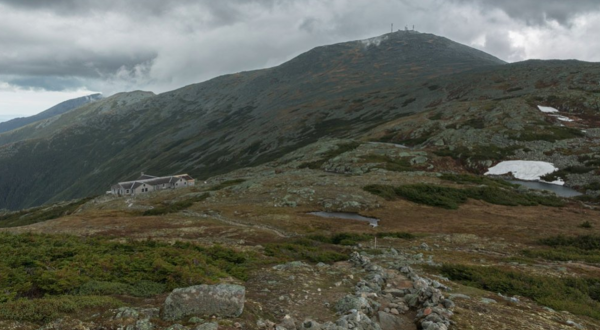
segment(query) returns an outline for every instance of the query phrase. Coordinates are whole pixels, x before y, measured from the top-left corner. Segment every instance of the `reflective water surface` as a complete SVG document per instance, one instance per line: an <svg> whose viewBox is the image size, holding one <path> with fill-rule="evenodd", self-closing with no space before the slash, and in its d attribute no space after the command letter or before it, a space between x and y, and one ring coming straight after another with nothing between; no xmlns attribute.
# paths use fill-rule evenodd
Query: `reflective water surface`
<svg viewBox="0 0 600 330"><path fill-rule="evenodd" d="M541 182L528 181L514 180L507 180L510 182L516 184L522 185L531 189L542 190L546 190L554 192L559 196L564 197L572 197L582 195L582 193L570 188L559 185L552 184Z"/></svg>

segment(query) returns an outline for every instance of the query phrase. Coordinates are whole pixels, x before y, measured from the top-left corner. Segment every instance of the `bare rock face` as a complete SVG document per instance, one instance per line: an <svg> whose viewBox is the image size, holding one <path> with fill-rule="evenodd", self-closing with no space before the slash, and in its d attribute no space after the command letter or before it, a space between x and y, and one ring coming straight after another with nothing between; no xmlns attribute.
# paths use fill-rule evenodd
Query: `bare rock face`
<svg viewBox="0 0 600 330"><path fill-rule="evenodd" d="M245 287L239 285L223 284L218 285L200 285L183 288L177 288L167 297L163 306L162 315L163 319L169 321L178 320L184 317L191 316L210 316L214 315L224 317L237 317L241 315L243 311L245 298Z"/></svg>

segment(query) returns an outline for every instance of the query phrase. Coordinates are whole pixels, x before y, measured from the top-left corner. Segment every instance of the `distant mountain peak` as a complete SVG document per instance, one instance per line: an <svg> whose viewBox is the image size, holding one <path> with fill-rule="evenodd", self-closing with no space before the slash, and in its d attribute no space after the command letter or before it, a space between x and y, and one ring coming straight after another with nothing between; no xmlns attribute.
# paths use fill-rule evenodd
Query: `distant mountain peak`
<svg viewBox="0 0 600 330"><path fill-rule="evenodd" d="M97 93L68 100L60 103L52 107L33 116L17 118L4 122L0 123L0 133L7 132L27 125L31 123L50 118L87 104L103 99L103 95L101 93Z"/></svg>

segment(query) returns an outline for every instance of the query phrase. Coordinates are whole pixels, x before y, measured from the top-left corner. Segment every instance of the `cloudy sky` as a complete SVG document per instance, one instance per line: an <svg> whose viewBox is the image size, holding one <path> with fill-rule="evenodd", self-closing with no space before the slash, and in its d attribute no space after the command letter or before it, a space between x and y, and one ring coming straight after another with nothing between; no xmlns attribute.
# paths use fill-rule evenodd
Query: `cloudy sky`
<svg viewBox="0 0 600 330"><path fill-rule="evenodd" d="M0 0L0 118L31 115L67 99L98 91L108 95L118 92L141 89L162 92L209 79L222 74L274 66L316 46L371 37L389 32L391 22L397 28L415 25L417 30L444 36L490 53L504 60L511 62L534 58L600 61L600 0L418 0L162 0Z"/></svg>

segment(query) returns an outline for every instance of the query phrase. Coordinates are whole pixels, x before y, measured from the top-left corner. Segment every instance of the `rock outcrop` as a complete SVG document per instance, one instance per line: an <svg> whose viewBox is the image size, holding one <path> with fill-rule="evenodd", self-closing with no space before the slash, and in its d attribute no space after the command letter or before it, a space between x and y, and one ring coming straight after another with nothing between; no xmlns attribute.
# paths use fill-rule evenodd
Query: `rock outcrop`
<svg viewBox="0 0 600 330"><path fill-rule="evenodd" d="M244 309L245 295L245 287L239 285L223 284L218 285L200 285L175 289L166 299L162 311L162 319L169 321L178 320L184 317L196 315L201 316L206 316L237 317L241 315Z"/></svg>

